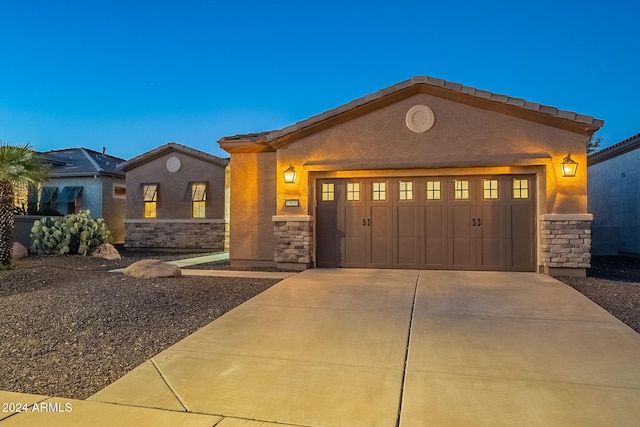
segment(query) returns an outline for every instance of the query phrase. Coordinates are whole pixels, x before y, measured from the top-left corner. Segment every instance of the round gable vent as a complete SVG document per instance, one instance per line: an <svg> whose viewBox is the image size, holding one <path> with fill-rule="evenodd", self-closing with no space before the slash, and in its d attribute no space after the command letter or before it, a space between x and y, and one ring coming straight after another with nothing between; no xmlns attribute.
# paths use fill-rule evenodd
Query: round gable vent
<svg viewBox="0 0 640 427"><path fill-rule="evenodd" d="M181 166L181 162L179 158L174 156L168 159L166 163L166 167L168 171L174 173L180 170Z"/></svg>
<svg viewBox="0 0 640 427"><path fill-rule="evenodd" d="M423 133L429 130L434 124L435 120L435 116L432 110L428 106L422 105L416 105L409 109L406 115L406 125L413 133Z"/></svg>

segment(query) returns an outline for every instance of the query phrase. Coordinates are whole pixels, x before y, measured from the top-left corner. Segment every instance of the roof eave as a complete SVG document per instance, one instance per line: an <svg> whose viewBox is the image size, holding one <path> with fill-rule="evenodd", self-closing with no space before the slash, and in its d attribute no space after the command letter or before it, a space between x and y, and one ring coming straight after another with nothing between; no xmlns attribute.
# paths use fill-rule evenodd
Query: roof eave
<svg viewBox="0 0 640 427"><path fill-rule="evenodd" d="M619 156L640 148L640 133L615 144L598 151L590 155L587 160L588 166L591 166Z"/></svg>
<svg viewBox="0 0 640 427"><path fill-rule="evenodd" d="M204 152L199 151L183 145L172 142L170 142L140 155L118 165L118 168L126 172L135 168L141 165L157 159L171 152L179 152L185 155L225 168L229 160L220 158Z"/></svg>
<svg viewBox="0 0 640 427"><path fill-rule="evenodd" d="M277 150L275 148L263 142L258 143L251 141L234 141L232 142L219 140L219 144L222 149L231 154L240 153L255 153L274 152Z"/></svg>
<svg viewBox="0 0 640 427"><path fill-rule="evenodd" d="M416 94L423 93L493 111L564 129L587 136L592 134L604 125L604 121L580 114L526 101L524 99L495 94L459 84L423 76L410 79L361 98L279 130L269 133L266 137L266 143L277 149L301 138L349 120L354 117L362 115Z"/></svg>

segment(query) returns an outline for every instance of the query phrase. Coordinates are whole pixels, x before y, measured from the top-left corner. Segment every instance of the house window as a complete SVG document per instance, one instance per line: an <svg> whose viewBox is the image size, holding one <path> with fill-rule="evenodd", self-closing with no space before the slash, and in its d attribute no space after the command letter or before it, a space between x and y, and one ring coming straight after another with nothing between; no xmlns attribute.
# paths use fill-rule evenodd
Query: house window
<svg viewBox="0 0 640 427"><path fill-rule="evenodd" d="M56 200L57 191L57 187L42 187L40 191L40 210L50 209L54 208Z"/></svg>
<svg viewBox="0 0 640 427"><path fill-rule="evenodd" d="M81 207L81 202L79 198L80 194L82 190L82 186L65 186L60 193L57 199L57 203L67 203L67 213L78 213Z"/></svg>
<svg viewBox="0 0 640 427"><path fill-rule="evenodd" d="M386 195L386 182L373 182L372 185L372 200L375 201L382 201L386 200L387 196Z"/></svg>
<svg viewBox="0 0 640 427"><path fill-rule="evenodd" d="M126 199L126 185L117 184L113 184L113 198L118 199Z"/></svg>
<svg viewBox="0 0 640 427"><path fill-rule="evenodd" d="M206 196L207 196L206 189L206 183L192 183L191 186L192 215L193 218L206 218L205 214Z"/></svg>
<svg viewBox="0 0 640 427"><path fill-rule="evenodd" d="M454 198L457 200L465 200L469 199L469 181L465 180L454 180Z"/></svg>
<svg viewBox="0 0 640 427"><path fill-rule="evenodd" d="M27 183L18 183L13 185L13 206L21 211L21 212L26 213L28 209L29 195L29 187Z"/></svg>
<svg viewBox="0 0 640 427"><path fill-rule="evenodd" d="M427 200L441 200L441 182L439 181L427 181L427 192L426 196Z"/></svg>
<svg viewBox="0 0 640 427"><path fill-rule="evenodd" d="M144 213L144 218L157 218L157 208L158 190L159 184L144 184L143 187Z"/></svg>
<svg viewBox="0 0 640 427"><path fill-rule="evenodd" d="M484 179L483 182L483 199L498 199L499 197L498 184L498 180L494 180Z"/></svg>
<svg viewBox="0 0 640 427"><path fill-rule="evenodd" d="M409 181L410 182L400 181L399 182L399 199L402 200L413 200L413 182Z"/></svg>
<svg viewBox="0 0 640 427"><path fill-rule="evenodd" d="M348 182L347 185L347 200L350 201L359 201L360 199L360 183L356 182L354 183Z"/></svg>
<svg viewBox="0 0 640 427"><path fill-rule="evenodd" d="M529 199L529 190L528 186L529 180L527 179L513 178L513 199Z"/></svg>
<svg viewBox="0 0 640 427"><path fill-rule="evenodd" d="M322 200L325 201L333 201L335 196L334 184L332 183L322 183Z"/></svg>

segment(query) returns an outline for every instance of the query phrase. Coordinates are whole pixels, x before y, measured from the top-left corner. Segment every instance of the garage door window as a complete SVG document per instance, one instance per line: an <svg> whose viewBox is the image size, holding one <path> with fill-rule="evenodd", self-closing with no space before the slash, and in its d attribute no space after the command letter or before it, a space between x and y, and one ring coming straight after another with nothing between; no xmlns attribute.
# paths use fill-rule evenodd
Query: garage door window
<svg viewBox="0 0 640 427"><path fill-rule="evenodd" d="M483 179L483 199L498 199L499 197L498 184L498 180Z"/></svg>
<svg viewBox="0 0 640 427"><path fill-rule="evenodd" d="M457 200L465 200L469 199L469 180L454 180L454 198Z"/></svg>
<svg viewBox="0 0 640 427"><path fill-rule="evenodd" d="M513 199L529 199L528 179L524 179L514 178L513 181Z"/></svg>
<svg viewBox="0 0 640 427"><path fill-rule="evenodd" d="M402 200L413 200L413 182L409 181L411 182L400 181L399 184L399 199Z"/></svg>
<svg viewBox="0 0 640 427"><path fill-rule="evenodd" d="M427 189L426 196L427 200L441 200L441 182L439 181L427 181L426 183Z"/></svg>
<svg viewBox="0 0 640 427"><path fill-rule="evenodd" d="M377 201L382 201L386 200L387 196L386 195L386 182L373 182L372 185L372 200Z"/></svg>
<svg viewBox="0 0 640 427"><path fill-rule="evenodd" d="M322 186L322 200L325 201L333 201L335 196L334 184L332 183L323 183Z"/></svg>
<svg viewBox="0 0 640 427"><path fill-rule="evenodd" d="M348 182L347 185L347 200L350 201L359 201L360 199L360 183L356 182L352 183L353 182Z"/></svg>

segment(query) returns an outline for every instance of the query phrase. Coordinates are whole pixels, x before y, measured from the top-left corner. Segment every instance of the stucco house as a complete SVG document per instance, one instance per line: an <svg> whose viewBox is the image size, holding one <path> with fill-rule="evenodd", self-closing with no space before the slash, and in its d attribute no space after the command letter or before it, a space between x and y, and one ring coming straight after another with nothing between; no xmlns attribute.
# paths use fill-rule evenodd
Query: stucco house
<svg viewBox="0 0 640 427"><path fill-rule="evenodd" d="M223 159L186 146L171 142L134 158L121 165L122 170L126 172L127 200L125 228L125 247L129 249L156 249L218 251L225 250L228 244L228 236L229 232L227 199L228 189L226 184L228 159Z"/></svg>
<svg viewBox="0 0 640 427"><path fill-rule="evenodd" d="M72 148L38 153L50 167L50 179L35 191L23 186L15 189L14 204L18 207L29 205L29 211L36 210L44 215L48 215L76 213L80 210L90 210L92 217L103 217L110 231L112 243L122 243L124 239L124 222L126 203L126 191L125 173L117 167L124 159L98 152L84 148ZM29 246L29 232L33 219L29 216L16 216L16 240Z"/></svg>
<svg viewBox="0 0 640 427"><path fill-rule="evenodd" d="M556 274L584 275L590 264L590 225L592 218L587 209L586 137L599 129L604 121L588 116L424 76L407 80L279 130L220 138L219 145L231 155L231 223L230 258L233 265L276 265L289 268L336 267L532 271Z"/></svg>
<svg viewBox="0 0 640 427"><path fill-rule="evenodd" d="M588 159L588 175L589 179L588 200L589 211L594 215L592 226L593 238L593 255L640 255L640 133L590 155Z"/></svg>

